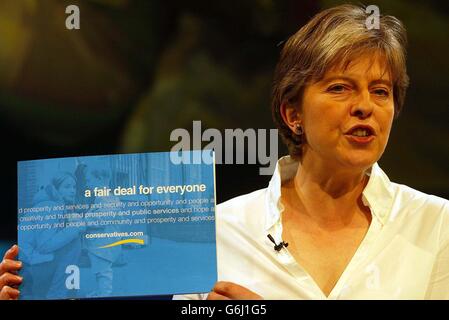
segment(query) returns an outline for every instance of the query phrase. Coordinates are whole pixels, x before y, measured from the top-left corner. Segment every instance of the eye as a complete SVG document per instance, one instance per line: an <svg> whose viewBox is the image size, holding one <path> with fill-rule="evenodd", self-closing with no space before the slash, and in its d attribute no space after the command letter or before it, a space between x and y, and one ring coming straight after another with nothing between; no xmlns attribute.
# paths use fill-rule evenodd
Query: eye
<svg viewBox="0 0 449 320"><path fill-rule="evenodd" d="M342 84L333 84L335 85L331 85L327 90L328 92L335 93L342 93L346 90L347 90L346 86L345 86Z"/></svg>
<svg viewBox="0 0 449 320"><path fill-rule="evenodd" d="M389 92L387 89L379 88L374 90L373 89L373 93L381 97L388 97L390 93Z"/></svg>

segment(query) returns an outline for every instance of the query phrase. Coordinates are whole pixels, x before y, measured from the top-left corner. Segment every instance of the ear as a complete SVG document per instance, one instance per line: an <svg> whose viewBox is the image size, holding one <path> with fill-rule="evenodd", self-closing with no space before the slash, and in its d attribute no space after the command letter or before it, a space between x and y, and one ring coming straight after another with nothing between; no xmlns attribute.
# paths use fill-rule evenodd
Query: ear
<svg viewBox="0 0 449 320"><path fill-rule="evenodd" d="M284 122L290 129L293 133L296 133L296 128L298 123L302 125L302 119L301 115L299 111L299 106L297 105L293 105L286 101L285 101L281 104L280 109L280 113L282 118Z"/></svg>

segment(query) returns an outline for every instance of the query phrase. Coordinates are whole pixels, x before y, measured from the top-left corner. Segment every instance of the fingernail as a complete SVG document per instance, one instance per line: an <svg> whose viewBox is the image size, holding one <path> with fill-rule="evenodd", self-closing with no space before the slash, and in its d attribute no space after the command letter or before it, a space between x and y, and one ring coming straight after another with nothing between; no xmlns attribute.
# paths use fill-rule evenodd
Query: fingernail
<svg viewBox="0 0 449 320"><path fill-rule="evenodd" d="M16 264L18 267L22 267L22 262L21 261L17 261Z"/></svg>

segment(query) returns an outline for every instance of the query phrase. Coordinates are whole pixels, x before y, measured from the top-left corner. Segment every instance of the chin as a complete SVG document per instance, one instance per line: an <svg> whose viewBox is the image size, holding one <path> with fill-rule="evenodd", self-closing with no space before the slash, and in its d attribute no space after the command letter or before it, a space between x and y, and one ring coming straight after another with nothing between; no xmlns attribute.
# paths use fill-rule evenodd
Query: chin
<svg viewBox="0 0 449 320"><path fill-rule="evenodd" d="M377 155L369 154L365 152L356 152L346 156L343 161L345 164L345 166L355 168L366 169L372 166L379 158Z"/></svg>

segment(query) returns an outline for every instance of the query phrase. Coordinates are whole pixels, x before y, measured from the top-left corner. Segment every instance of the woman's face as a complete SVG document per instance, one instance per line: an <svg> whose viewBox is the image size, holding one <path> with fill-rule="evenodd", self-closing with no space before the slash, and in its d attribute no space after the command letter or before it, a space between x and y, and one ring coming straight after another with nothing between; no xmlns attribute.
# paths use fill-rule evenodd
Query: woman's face
<svg viewBox="0 0 449 320"><path fill-rule="evenodd" d="M76 189L76 183L74 179L70 177L67 177L61 184L58 189L58 191L60 195L65 203L74 203L75 199Z"/></svg>
<svg viewBox="0 0 449 320"><path fill-rule="evenodd" d="M388 140L394 115L393 89L389 73L385 69L385 64L382 56L363 55L351 62L345 70L334 69L327 72L321 81L305 86L300 115L306 136L307 142L304 148L303 161L324 161L341 167L367 169L380 158L384 151ZM362 130L352 130L358 125Z"/></svg>

